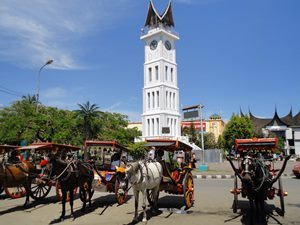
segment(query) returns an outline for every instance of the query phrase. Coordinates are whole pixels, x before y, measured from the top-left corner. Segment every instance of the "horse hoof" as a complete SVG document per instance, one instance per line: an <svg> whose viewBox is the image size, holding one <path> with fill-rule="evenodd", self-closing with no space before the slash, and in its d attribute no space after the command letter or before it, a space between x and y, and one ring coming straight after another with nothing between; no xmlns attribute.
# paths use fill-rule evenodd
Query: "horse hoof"
<svg viewBox="0 0 300 225"><path fill-rule="evenodd" d="M142 222L147 222L147 219L145 218L143 218Z"/></svg>
<svg viewBox="0 0 300 225"><path fill-rule="evenodd" d="M61 221L64 221L64 219L65 218L61 217L60 216L59 221L63 222Z"/></svg>

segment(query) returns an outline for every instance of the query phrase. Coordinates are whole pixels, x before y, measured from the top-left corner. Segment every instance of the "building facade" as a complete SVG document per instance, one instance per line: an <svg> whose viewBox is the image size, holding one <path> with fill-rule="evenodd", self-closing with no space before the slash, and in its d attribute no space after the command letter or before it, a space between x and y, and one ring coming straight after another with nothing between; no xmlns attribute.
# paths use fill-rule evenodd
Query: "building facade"
<svg viewBox="0 0 300 225"><path fill-rule="evenodd" d="M280 117L277 112L276 108L273 118L265 118L254 116L250 111L249 114L250 119L254 127L254 130L256 134L266 137L270 135L274 135L281 138L285 141L285 148L286 154L294 154L300 157L300 112L293 116L292 109L286 116ZM246 116L242 113L241 111L241 116Z"/></svg>
<svg viewBox="0 0 300 225"><path fill-rule="evenodd" d="M140 38L144 43L145 60L144 67L143 109L142 120L142 139L165 138L175 139L181 136L179 102L179 90L177 82L176 44L179 39L178 35L174 30L174 24L172 12L172 6L170 1L165 11L161 14L158 13L155 8L152 1L150 1L147 15L144 27Z"/></svg>

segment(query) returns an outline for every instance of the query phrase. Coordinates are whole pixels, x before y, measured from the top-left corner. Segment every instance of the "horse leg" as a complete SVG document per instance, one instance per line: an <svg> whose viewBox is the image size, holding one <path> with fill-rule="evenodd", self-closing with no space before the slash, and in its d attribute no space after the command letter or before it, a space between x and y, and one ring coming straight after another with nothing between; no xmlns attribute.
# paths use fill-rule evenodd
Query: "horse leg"
<svg viewBox="0 0 300 225"><path fill-rule="evenodd" d="M73 209L73 205L74 201L73 203L74 199L74 189L72 188L68 191L70 192L69 197L70 197L70 201L71 215L73 218L74 220L75 218Z"/></svg>
<svg viewBox="0 0 300 225"><path fill-rule="evenodd" d="M28 181L27 180L24 184L25 192L26 190L26 197L25 202L23 206L24 207L26 208L28 203L29 203L29 199L30 193L29 194L30 190L30 182Z"/></svg>
<svg viewBox="0 0 300 225"><path fill-rule="evenodd" d="M92 182L90 182L88 186L89 200L88 198L89 204L89 208L91 208L92 204L91 206L91 201L93 193L92 186Z"/></svg>
<svg viewBox="0 0 300 225"><path fill-rule="evenodd" d="M254 203L252 198L249 199L250 207L250 216L249 214L250 218L250 224L253 225L254 217Z"/></svg>
<svg viewBox="0 0 300 225"><path fill-rule="evenodd" d="M153 191L154 199L153 197L154 202L152 208L153 206L152 211L154 214L158 213L159 210L158 209L157 203L158 203L159 186L158 186L154 188L153 187L152 193Z"/></svg>
<svg viewBox="0 0 300 225"><path fill-rule="evenodd" d="M133 221L138 221L138 207L139 195L139 191L134 189L133 192L134 192L135 202L135 212Z"/></svg>
<svg viewBox="0 0 300 225"><path fill-rule="evenodd" d="M65 212L66 199L67 195L67 191L61 184L62 189L61 187L62 195L62 211L61 215L59 219L62 221L64 220Z"/></svg>
<svg viewBox="0 0 300 225"><path fill-rule="evenodd" d="M142 202L143 214L143 220L141 221L146 222L147 221L146 208L146 189L142 191L142 196L143 204Z"/></svg>
<svg viewBox="0 0 300 225"><path fill-rule="evenodd" d="M83 205L81 210L84 211L86 207L87 196L85 187L84 186L84 185L80 187L82 196L83 200L82 198L83 202Z"/></svg>

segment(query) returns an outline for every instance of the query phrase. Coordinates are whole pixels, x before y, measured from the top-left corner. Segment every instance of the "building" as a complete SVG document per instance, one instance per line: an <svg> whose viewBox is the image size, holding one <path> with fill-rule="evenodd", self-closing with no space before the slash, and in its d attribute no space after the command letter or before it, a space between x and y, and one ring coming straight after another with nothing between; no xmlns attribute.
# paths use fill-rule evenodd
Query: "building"
<svg viewBox="0 0 300 225"><path fill-rule="evenodd" d="M275 135L276 137L280 137L284 139L286 144L285 146L286 150L286 154L295 154L300 156L300 112L293 116L292 109L290 111L286 116L280 117L279 116L276 108L274 114L272 118L265 118L254 116L249 110L249 116L254 128L255 133L262 136L266 137L270 135ZM242 112L241 110L241 116L246 116Z"/></svg>
<svg viewBox="0 0 300 225"><path fill-rule="evenodd" d="M223 135L224 130L225 126L225 122L223 121L221 116L217 114L214 114L210 116L208 120L206 120L206 132L213 133L215 138L216 143L217 142L220 136Z"/></svg>
<svg viewBox="0 0 300 225"><path fill-rule="evenodd" d="M144 77L143 100L142 129L142 139L165 138L175 139L181 136L180 121L181 116L179 109L179 89L177 83L176 43L179 39L178 35L174 30L174 22L172 12L172 5L170 0L165 11L161 14L158 13L155 8L152 1L150 0L145 23L140 39L144 42L145 61L144 66Z"/></svg>

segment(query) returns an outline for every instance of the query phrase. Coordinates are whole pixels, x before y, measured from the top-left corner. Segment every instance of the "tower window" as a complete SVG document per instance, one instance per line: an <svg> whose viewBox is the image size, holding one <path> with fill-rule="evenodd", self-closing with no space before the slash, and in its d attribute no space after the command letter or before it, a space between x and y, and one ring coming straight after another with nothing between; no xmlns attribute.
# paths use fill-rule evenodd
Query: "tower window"
<svg viewBox="0 0 300 225"><path fill-rule="evenodd" d="M157 91L156 95L157 93L157 108L159 108L159 91Z"/></svg>
<svg viewBox="0 0 300 225"><path fill-rule="evenodd" d="M173 68L171 68L171 82L173 82Z"/></svg>
<svg viewBox="0 0 300 225"><path fill-rule="evenodd" d="M159 79L158 66L155 66L156 81L157 80L158 82Z"/></svg>
<svg viewBox="0 0 300 225"><path fill-rule="evenodd" d="M152 80L152 68L150 66L149 71L149 82L153 81Z"/></svg>
<svg viewBox="0 0 300 225"><path fill-rule="evenodd" d="M151 104L150 97L150 93L148 91L147 96L148 109L150 109L150 102Z"/></svg>
<svg viewBox="0 0 300 225"><path fill-rule="evenodd" d="M152 92L152 108L155 108L155 92Z"/></svg>
<svg viewBox="0 0 300 225"><path fill-rule="evenodd" d="M165 66L165 80L168 81L168 66Z"/></svg>

